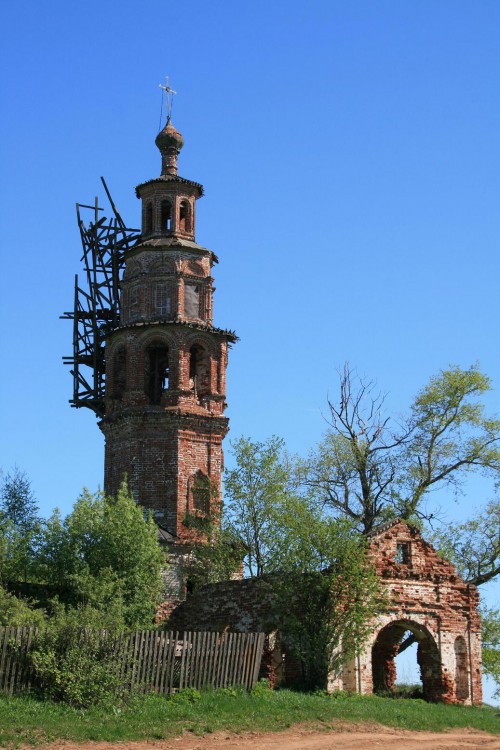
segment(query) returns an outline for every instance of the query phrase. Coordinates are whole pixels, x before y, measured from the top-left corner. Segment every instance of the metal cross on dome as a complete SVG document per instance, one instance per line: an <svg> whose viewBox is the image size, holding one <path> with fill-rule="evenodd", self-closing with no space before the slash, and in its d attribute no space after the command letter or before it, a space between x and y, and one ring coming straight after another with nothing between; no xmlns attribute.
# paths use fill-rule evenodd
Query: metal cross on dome
<svg viewBox="0 0 500 750"><path fill-rule="evenodd" d="M169 76L166 76L166 84L164 85L160 84L159 87L164 91L166 95L167 111L167 122L171 121L171 116L173 99L173 95L178 93L170 87Z"/></svg>

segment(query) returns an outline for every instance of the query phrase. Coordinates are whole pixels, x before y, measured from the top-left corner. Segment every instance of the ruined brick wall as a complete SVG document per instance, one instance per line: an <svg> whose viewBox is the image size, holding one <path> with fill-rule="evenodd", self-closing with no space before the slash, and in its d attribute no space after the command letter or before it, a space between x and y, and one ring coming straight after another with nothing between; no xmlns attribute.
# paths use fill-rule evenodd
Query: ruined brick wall
<svg viewBox="0 0 500 750"><path fill-rule="evenodd" d="M178 630L185 630L189 629L223 631L227 629L238 632L270 632L276 629L276 617L273 611L271 594L262 579L245 579L206 585L195 592L172 613L167 627Z"/></svg>
<svg viewBox="0 0 500 750"><path fill-rule="evenodd" d="M403 634L411 631L418 642L418 655L425 695L428 699L452 702L480 704L482 700L480 618L477 610L479 599L476 588L464 582L451 564L439 557L433 547L422 538L418 530L402 521L395 521L373 534L370 539L370 551L378 574L386 586L390 602L388 610L380 615L374 623L373 632L360 658L349 663L335 686L350 689L354 686L364 693L371 693L378 683L390 689L395 679L395 660Z"/></svg>
<svg viewBox="0 0 500 750"><path fill-rule="evenodd" d="M369 694L375 689L392 689L395 677L395 659L402 639L408 631L416 638L425 698L437 701L480 704L482 699L480 621L477 609L478 597L476 588L465 584L452 565L441 559L430 545L422 539L418 531L400 520L385 527L370 537L370 552L378 574L386 587L390 605L374 619L372 632L361 654L345 664L342 674L329 676L328 690L344 689ZM173 611L169 625L176 629L259 631L270 633L277 628L277 618L269 591L253 578L240 581L232 581L203 587ZM291 666L286 666L287 679L291 678Z"/></svg>
<svg viewBox="0 0 500 750"><path fill-rule="evenodd" d="M180 630L193 630L222 632L228 630L238 632L264 632L267 636L259 677L268 679L272 687L281 683L294 685L302 681L301 663L286 651L286 634L279 633L276 609L273 604L273 595L267 578L235 580L203 586L173 610L166 625L167 629Z"/></svg>

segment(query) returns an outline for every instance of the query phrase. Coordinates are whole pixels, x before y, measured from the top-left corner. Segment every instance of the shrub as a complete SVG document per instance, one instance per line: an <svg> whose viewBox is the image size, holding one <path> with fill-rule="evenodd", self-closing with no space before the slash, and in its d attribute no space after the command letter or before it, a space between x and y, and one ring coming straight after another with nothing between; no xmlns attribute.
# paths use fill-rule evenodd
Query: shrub
<svg viewBox="0 0 500 750"><path fill-rule="evenodd" d="M45 614L43 610L38 608L33 607L32 602L27 599L23 599L16 596L0 586L0 626L17 626L21 627L25 626L38 627L42 627L45 622Z"/></svg>
<svg viewBox="0 0 500 750"><path fill-rule="evenodd" d="M33 671L33 683L42 693L44 697L64 702L74 707L84 709L94 705L114 705L123 701L125 676L120 675L120 662L116 655L117 631L103 631L96 621L101 614L89 607L65 610L59 607L47 628L35 637L28 656L29 663Z"/></svg>

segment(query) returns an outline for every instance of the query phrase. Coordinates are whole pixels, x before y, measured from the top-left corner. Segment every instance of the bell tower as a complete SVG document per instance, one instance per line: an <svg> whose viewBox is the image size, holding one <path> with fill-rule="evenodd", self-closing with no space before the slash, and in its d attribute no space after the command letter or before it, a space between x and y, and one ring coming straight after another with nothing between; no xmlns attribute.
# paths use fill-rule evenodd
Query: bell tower
<svg viewBox="0 0 500 750"><path fill-rule="evenodd" d="M212 268L217 259L214 253L196 243L196 202L204 193L201 185L178 175L178 158L185 141L172 124L169 115L166 125L156 138L162 161L161 175L138 185L136 193L142 204L142 229L137 241L124 255L119 324L106 336L104 410L100 426L105 438L105 492L115 495L125 475L137 503L152 511L165 540L172 542L189 542L190 531L183 522L189 514L208 514L213 503L220 499L223 462L222 441L228 430L228 419L224 416L228 346L237 339L234 333L213 326L213 290Z"/></svg>

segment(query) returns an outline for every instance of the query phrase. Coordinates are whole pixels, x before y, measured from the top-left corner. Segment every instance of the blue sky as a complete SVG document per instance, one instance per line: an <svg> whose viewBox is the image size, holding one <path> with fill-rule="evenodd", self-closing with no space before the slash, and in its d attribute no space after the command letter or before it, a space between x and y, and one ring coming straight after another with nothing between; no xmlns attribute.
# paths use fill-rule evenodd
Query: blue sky
<svg viewBox="0 0 500 750"><path fill-rule="evenodd" d="M102 173L127 224L138 226L140 210L133 186L160 173L160 160L154 141L159 125L161 96L158 85L168 73L177 92L172 119L187 141L180 159L180 174L205 184L206 196L198 203L197 240L217 253L215 324L236 329L242 340L232 349L227 380L231 437L283 435L292 451L305 452L323 434L326 394L336 395L337 370L346 360L388 392L387 404L401 413L430 376L450 364L479 364L494 382L488 410L499 413L500 364L498 334L500 219L500 104L500 4L495 0L403 0L276 2L99 2L29 2L2 4L0 156L3 169L0 215L3 240L0 309L3 366L0 373L2 401L1 465L5 471L16 463L29 473L44 514L57 505L67 513L84 485L93 490L103 481L103 441L92 412L70 409L71 379L60 358L71 352L71 324L57 317L72 306L73 275L80 270L80 245L73 204L103 197L99 178ZM452 520L480 505L492 491L486 483L473 483L465 499L439 498Z"/></svg>

